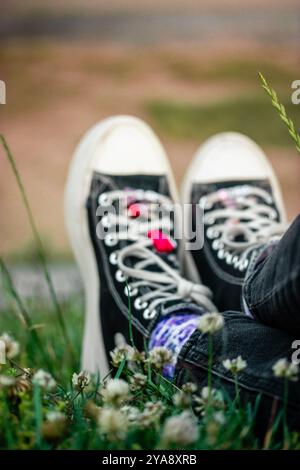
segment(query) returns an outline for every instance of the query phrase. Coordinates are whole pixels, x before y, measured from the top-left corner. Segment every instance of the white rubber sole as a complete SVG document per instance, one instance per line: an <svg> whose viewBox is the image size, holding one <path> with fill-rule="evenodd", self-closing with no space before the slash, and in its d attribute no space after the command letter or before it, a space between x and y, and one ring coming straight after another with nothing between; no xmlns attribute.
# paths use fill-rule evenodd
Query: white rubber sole
<svg viewBox="0 0 300 470"><path fill-rule="evenodd" d="M191 199L191 192L194 183L210 183L220 181L259 179L269 179L273 193L281 218L282 223L286 223L287 219L286 212L279 183L272 167L262 149L254 142L249 138L240 133L230 132L227 132L214 135L200 146L186 172L181 188L181 200L182 204L189 204ZM185 273L188 278L195 282L202 282L192 256L191 252L182 252L182 265ZM236 164L238 161L228 155L225 161L218 162L219 157L222 158L222 150L228 143L236 149L236 155L240 149L242 159L245 152L245 159L251 155L247 167L247 162L239 168ZM185 233L187 233L187 224L189 224L189 215L188 211L184 211L184 219ZM214 154L218 159L214 159Z"/></svg>
<svg viewBox="0 0 300 470"><path fill-rule="evenodd" d="M93 171L99 171L99 161L97 149L101 149L101 145L109 133L124 126L136 127L159 153L158 158L164 159L163 166L166 170L165 176L168 176L171 194L174 200L178 201L177 191L174 178L166 155L159 141L149 127L139 119L129 116L116 116L99 122L86 133L75 150L69 170L65 191L64 205L66 226L72 248L82 276L85 292L85 321L82 351L82 369L94 373L99 373L102 378L108 373L109 367L104 346L99 310L100 300L100 289L97 263L88 228L88 217L85 204L89 194ZM144 165L143 174L157 174L151 166ZM109 173L106 163L106 174L120 174L119 169L114 166ZM136 174L140 173L140 168L138 168Z"/></svg>

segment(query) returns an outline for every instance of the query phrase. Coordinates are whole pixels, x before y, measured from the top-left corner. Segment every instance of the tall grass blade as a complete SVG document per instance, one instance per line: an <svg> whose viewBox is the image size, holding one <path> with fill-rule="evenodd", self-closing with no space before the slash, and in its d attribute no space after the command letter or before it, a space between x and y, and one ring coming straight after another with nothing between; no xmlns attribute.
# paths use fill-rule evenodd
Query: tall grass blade
<svg viewBox="0 0 300 470"><path fill-rule="evenodd" d="M42 440L41 430L42 420L42 414L41 393L40 388L38 385L34 384L33 395L33 401L35 418L36 432L36 444L37 448L40 448Z"/></svg>
<svg viewBox="0 0 300 470"><path fill-rule="evenodd" d="M129 336L130 342L132 347L135 348L134 338L133 336L132 317L132 312L131 297L127 280L125 281L128 294L128 303L129 321Z"/></svg>
<svg viewBox="0 0 300 470"><path fill-rule="evenodd" d="M59 304L54 287L47 265L44 247L38 231L36 225L34 218L27 196L17 165L4 136L0 134L0 141L3 147L15 177L28 218L33 235L37 246L38 254L44 274L49 290L55 309L58 321L64 337L68 351L74 361L74 355L72 345L67 330L60 305Z"/></svg>
<svg viewBox="0 0 300 470"><path fill-rule="evenodd" d="M30 336L34 342L50 372L54 373L53 372L52 362L50 360L44 348L41 340L31 320L31 318L15 287L9 272L2 258L0 258L0 271L1 271L6 291L7 291L9 295L16 304L21 317L23 323L26 327Z"/></svg>
<svg viewBox="0 0 300 470"><path fill-rule="evenodd" d="M259 77L261 81L263 88L271 99L272 104L275 109L279 115L280 119L284 122L288 129L288 131L295 143L297 151L300 153L300 136L296 129L294 124L291 118L287 115L285 107L279 100L276 92L269 84L263 74L259 72Z"/></svg>

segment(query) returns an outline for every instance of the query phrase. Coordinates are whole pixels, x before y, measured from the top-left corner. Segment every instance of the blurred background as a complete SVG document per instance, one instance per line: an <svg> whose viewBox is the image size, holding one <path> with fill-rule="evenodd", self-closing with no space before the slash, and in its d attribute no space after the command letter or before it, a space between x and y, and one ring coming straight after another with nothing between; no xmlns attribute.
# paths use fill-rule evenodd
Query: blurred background
<svg viewBox="0 0 300 470"><path fill-rule="evenodd" d="M245 132L262 146L270 157L282 184L289 217L293 217L300 211L300 160L286 131L260 86L257 74L260 70L276 89L296 123L300 127L300 106L291 104L291 82L300 78L300 0L197 0L89 0L53 0L46 2L39 0L1 0L0 33L0 79L7 83L7 105L0 105L0 131L8 141L23 179L39 230L49 256L58 288L62 279L69 279L70 289L77 288L79 281L72 266L70 250L64 227L62 200L67 169L74 147L85 131L98 120L119 113L134 114L146 120L154 129L162 140L170 157L178 183L198 144L214 133L226 130ZM2 149L0 149L0 252L8 261L18 263L14 274L24 291L33 289L33 278L39 289L37 276L28 267L37 258L29 226L13 175Z"/></svg>

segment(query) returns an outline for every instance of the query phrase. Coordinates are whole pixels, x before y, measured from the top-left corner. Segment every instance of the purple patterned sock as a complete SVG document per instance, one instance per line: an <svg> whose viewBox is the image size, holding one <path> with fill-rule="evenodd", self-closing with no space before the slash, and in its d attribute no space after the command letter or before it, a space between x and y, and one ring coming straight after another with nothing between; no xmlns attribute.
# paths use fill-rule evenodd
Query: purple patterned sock
<svg viewBox="0 0 300 470"><path fill-rule="evenodd" d="M183 310L182 314L170 316L161 320L156 326L151 335L149 342L149 351L155 347L162 346L173 352L173 359L172 363L164 368L163 374L167 379L172 379L174 375L177 358L183 346L197 327L199 320L199 314L185 313Z"/></svg>

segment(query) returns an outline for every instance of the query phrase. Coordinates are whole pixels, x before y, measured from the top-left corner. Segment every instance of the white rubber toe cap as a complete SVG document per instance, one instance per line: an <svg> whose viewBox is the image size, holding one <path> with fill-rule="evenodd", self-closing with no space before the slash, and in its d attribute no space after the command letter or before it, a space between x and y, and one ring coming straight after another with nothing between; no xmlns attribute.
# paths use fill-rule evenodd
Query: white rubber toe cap
<svg viewBox="0 0 300 470"><path fill-rule="evenodd" d="M218 134L208 139L206 143L200 147L195 156L192 166L192 173L195 182L201 182L206 183L222 181L251 180L270 178L272 171L264 153L257 144L247 137L241 134L232 132Z"/></svg>
<svg viewBox="0 0 300 470"><path fill-rule="evenodd" d="M218 134L208 139L197 151L186 173L182 187L181 194L182 202L189 203L193 184L198 183L213 183L230 181L235 182L239 182L249 180L269 180L273 193L276 202L283 222L287 219L279 183L271 165L263 151L256 143L246 136L242 134L234 132L227 132Z"/></svg>
<svg viewBox="0 0 300 470"><path fill-rule="evenodd" d="M141 174L166 175L170 174L170 167L165 153L159 141L149 127L144 123L138 119L125 116L113 120L107 131L101 138L95 148L93 153L92 162L93 169L104 174L116 174L120 175Z"/></svg>

